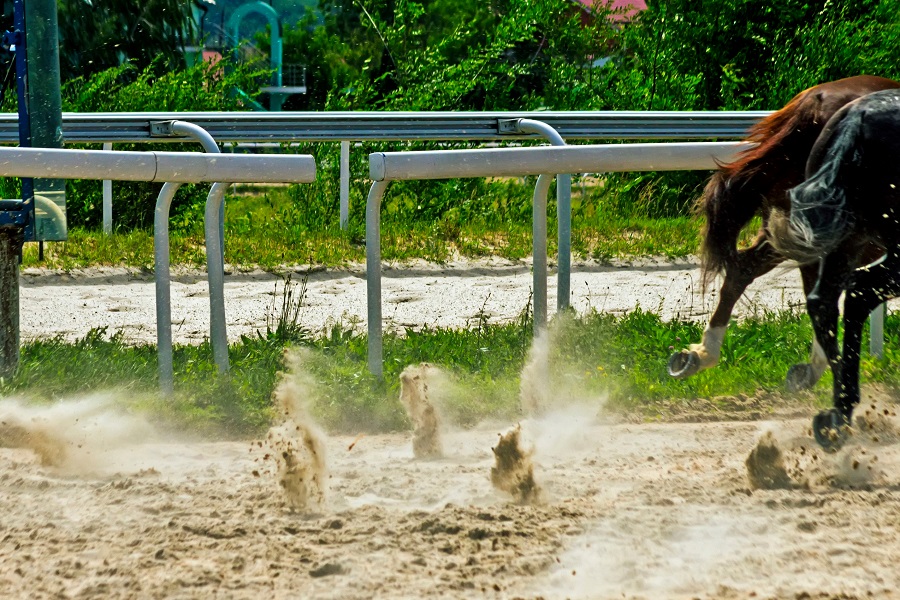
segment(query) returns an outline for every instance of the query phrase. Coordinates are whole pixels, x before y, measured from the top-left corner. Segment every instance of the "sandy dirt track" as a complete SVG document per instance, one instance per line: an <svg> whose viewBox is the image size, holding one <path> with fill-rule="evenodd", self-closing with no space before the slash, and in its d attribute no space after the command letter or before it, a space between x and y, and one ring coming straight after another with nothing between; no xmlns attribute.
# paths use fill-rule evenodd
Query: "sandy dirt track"
<svg viewBox="0 0 900 600"><path fill-rule="evenodd" d="M443 431L444 458L425 460L413 457L413 433L326 437L327 488L323 508L313 515L290 510L264 439L224 442L165 439L146 423L113 412L114 399L100 397L31 409L0 399L0 598L495 598L499 599L716 598L900 598L900 422L895 401L882 397L871 428L862 428L843 452L825 456L810 440L808 408L787 408L771 421L626 423L602 412L602 398L574 407L562 393L553 395L554 410L522 423L523 436L533 448L534 475L541 490L538 504L522 505L491 486L492 449L514 423L486 423L465 431ZM94 271L85 276L34 273L23 276L24 336L83 335L90 326L106 325L134 341L153 340L153 283L147 275ZM463 325L483 308L493 320L514 318L525 305L531 280L527 265L481 263L389 271L385 280L385 315L388 325ZM580 309L626 311L637 305L666 315L703 319L715 299L699 297L696 266L659 263L626 268L580 265L573 276L574 305ZM312 328L364 315L365 282L359 271L313 273L303 322ZM227 298L232 337L264 325L276 277L255 273L229 275ZM185 320L175 339L190 343L204 338L208 312L203 274L185 274L173 288L173 314ZM765 432L773 432L791 483L787 489L752 489L744 462ZM739 313L790 307L801 300L795 271L780 271L755 286ZM33 433L24 444L17 428L25 424Z"/></svg>
<svg viewBox="0 0 900 600"><path fill-rule="evenodd" d="M113 452L84 449L63 467L42 467L28 449L0 449L0 597L143 598L859 598L896 598L900 592L900 447L894 441L864 439L833 458L806 447L803 456L819 455L802 468L805 488L751 491L743 461L761 433L770 429L785 441L805 437L806 419L755 423L605 424L590 410L567 410L524 425L535 445L535 475L543 490L542 504L521 507L490 487L491 448L508 423L447 434L443 460L414 460L408 434L328 438L327 453L330 472L327 507L319 516L302 516L287 510L263 450L252 442L122 444ZM852 478L854 460L863 474Z"/></svg>
<svg viewBox="0 0 900 600"><path fill-rule="evenodd" d="M420 327L424 325L462 327L477 322L481 314L491 322L509 321L520 315L528 302L532 283L529 262L488 259L436 265L420 262L385 269L382 283L383 315L385 328ZM59 334L69 339L81 338L93 327L107 326L110 333L120 330L130 342L156 342L155 287L151 273L122 269L96 269L63 273L28 269L22 275L22 336L26 339ZM574 264L571 277L572 306L581 312L591 309L620 313L634 310L637 306L669 318L705 319L716 305L717 290L701 296L697 262L642 261L610 265ZM310 273L302 323L315 332L334 322L364 330L366 321L366 284L364 267L353 266ZM226 317L231 341L265 327L277 286L278 301L283 287L282 277L260 271L232 273L225 278ZM173 334L175 343L198 343L209 335L209 298L205 272L195 271L174 274L172 285ZM766 309L778 310L804 306L798 271L788 268L776 270L753 284L735 310L738 316ZM548 282L549 307L556 307L556 276L553 272ZM303 276L294 273L292 281L299 282Z"/></svg>

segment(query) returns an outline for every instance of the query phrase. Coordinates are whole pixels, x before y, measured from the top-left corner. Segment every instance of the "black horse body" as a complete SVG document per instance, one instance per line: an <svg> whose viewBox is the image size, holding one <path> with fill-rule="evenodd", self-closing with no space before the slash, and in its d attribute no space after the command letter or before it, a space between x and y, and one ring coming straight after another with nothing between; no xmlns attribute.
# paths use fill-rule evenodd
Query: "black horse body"
<svg viewBox="0 0 900 600"><path fill-rule="evenodd" d="M769 231L772 242L779 252L804 264L820 261L817 281L806 302L817 340L824 350L834 374L833 409L820 414L814 421L814 434L823 447L835 449L842 444L855 407L860 401L859 378L860 351L863 325L871 311L886 300L900 295L900 90L887 90L870 94L848 104L829 120L813 148L807 166L807 180L790 191L790 214L780 213L770 220ZM885 249L884 257L866 266L857 268L864 249L873 244ZM837 332L840 294L845 291L842 351L838 351Z"/></svg>

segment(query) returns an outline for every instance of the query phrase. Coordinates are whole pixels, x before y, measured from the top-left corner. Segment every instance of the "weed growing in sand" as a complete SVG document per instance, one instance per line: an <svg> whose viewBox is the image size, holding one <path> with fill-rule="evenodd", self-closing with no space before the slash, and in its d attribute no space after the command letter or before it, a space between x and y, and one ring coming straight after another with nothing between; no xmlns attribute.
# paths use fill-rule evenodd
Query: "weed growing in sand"
<svg viewBox="0 0 900 600"><path fill-rule="evenodd" d="M384 335L385 379L371 377L366 368L366 336L337 327L313 339L299 327L290 335L270 334L246 337L230 347L231 374L219 378L208 345L175 347L176 396L161 400L156 393L156 354L153 345L129 346L118 336L99 329L73 344L60 338L24 343L18 374L0 385L0 393L43 401L106 390L117 392L127 408L149 412L178 427L243 435L261 433L272 419L271 396L287 345L304 345L311 350L304 366L321 387L311 411L328 429L349 432L407 429L410 423L399 400L399 375L407 365L428 362L439 366L454 378L453 391L445 400L441 410L448 422L466 427L486 418L515 419L519 414L519 377L531 343L531 322L525 314L518 323L479 326L468 330L431 329ZM671 350L701 336L701 325L687 321L664 322L654 314L637 311L623 316L596 313L558 319L550 356L551 389L558 394L576 390L582 398L602 400L607 408L658 416L681 406L763 411L790 398L780 392L788 366L806 359L811 332L807 316L788 312L768 313L731 325L719 367L682 381L669 378L664 367ZM900 388L900 315L887 316L886 361L866 357L863 362L864 383L876 382L888 388ZM830 375L826 375L811 393L802 395L804 402L828 403L830 396ZM758 395L759 391L775 393L767 404L741 408L734 397Z"/></svg>

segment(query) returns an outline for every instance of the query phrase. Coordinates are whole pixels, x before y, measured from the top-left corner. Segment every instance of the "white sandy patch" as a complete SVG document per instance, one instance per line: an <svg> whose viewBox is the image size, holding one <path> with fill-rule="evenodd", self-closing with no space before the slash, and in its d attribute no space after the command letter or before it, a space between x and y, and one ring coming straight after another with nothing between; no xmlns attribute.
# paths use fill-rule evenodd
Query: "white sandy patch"
<svg viewBox="0 0 900 600"><path fill-rule="evenodd" d="M521 314L527 303L532 285L530 261L487 260L453 261L442 266L419 261L400 267L385 266L382 283L383 317L387 329L429 326L461 327L476 324L483 315L491 323L511 321ZM23 272L22 281L22 332L24 339L60 334L69 339L83 336L91 327L107 327L110 333L120 331L132 342L155 342L155 290L152 273L123 269L92 269L59 274L30 268ZM572 305L579 313L590 309L616 313L633 311L637 306L669 318L706 319L716 304L717 292L700 296L699 268L695 262L644 261L610 266L576 262L571 277ZM318 271L310 274L302 323L316 332L334 322L364 330L366 321L366 291L365 270L353 264L349 268ZM280 276L258 271L229 273L224 280L229 340L265 328L275 287L282 288ZM171 286L173 333L175 343L198 343L209 336L209 297L205 272L180 270L173 278ZM753 284L736 308L736 316L746 315L765 309L784 309L803 306L799 275L794 269L778 269ZM549 306L555 306L555 273L549 277Z"/></svg>

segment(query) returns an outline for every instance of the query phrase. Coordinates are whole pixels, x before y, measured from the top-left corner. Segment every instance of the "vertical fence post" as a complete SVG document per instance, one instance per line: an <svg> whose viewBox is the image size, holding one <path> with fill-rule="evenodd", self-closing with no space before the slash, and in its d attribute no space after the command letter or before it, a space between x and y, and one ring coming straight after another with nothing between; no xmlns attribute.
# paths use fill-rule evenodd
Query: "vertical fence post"
<svg viewBox="0 0 900 600"><path fill-rule="evenodd" d="M554 175L542 174L537 179L533 196L533 295L534 317L534 336L537 337L547 328L548 316L547 283L547 196Z"/></svg>
<svg viewBox="0 0 900 600"><path fill-rule="evenodd" d="M349 193L350 175L349 171L350 141L341 141L340 148L340 226L341 230L346 231L348 227L349 215Z"/></svg>
<svg viewBox="0 0 900 600"><path fill-rule="evenodd" d="M226 327L226 318L224 304L224 274L223 249L221 245L220 230L220 212L229 183L213 183L207 198L204 221L205 237L207 253L207 265L210 300L210 338L214 359L220 374L228 373L229 369L228 345Z"/></svg>
<svg viewBox="0 0 900 600"><path fill-rule="evenodd" d="M103 222L103 233L106 235L111 235L112 231L112 180L103 180L102 185L102 200ZM103 143L103 150L108 151L112 150L112 143Z"/></svg>
<svg viewBox="0 0 900 600"><path fill-rule="evenodd" d="M154 243L157 332L158 369L160 390L163 395L169 397L174 393L174 377L171 308L169 238L168 220L171 203L181 184L168 182L163 185L158 195L154 219Z"/></svg>
<svg viewBox="0 0 900 600"><path fill-rule="evenodd" d="M557 219L558 223L557 282L557 310L562 311L569 307L571 291L570 283L571 273L571 174L558 174L556 178L557 184ZM556 146L566 146L565 141L555 129L543 122L530 119L518 119L513 124L513 128L523 133L533 133L541 135Z"/></svg>
<svg viewBox="0 0 900 600"><path fill-rule="evenodd" d="M882 303L870 314L870 353L880 359L884 357L884 325L886 308L886 304Z"/></svg>
<svg viewBox="0 0 900 600"><path fill-rule="evenodd" d="M366 208L366 270L367 292L368 363L369 371L380 379L383 375L382 309L381 302L381 261L380 214L381 204L388 181L374 181L368 194Z"/></svg>
<svg viewBox="0 0 900 600"><path fill-rule="evenodd" d="M0 377L8 378L14 375L18 365L20 336L19 327L20 308L19 297L19 253L21 249L23 233L19 227L2 227L0 231Z"/></svg>

